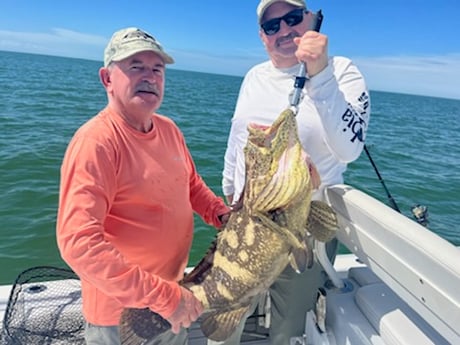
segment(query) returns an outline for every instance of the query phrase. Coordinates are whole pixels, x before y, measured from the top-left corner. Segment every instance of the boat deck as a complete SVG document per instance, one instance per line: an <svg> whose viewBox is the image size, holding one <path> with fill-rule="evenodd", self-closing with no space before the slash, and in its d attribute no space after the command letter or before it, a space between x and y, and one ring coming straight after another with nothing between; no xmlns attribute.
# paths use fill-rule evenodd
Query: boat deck
<svg viewBox="0 0 460 345"><path fill-rule="evenodd" d="M259 321L263 321L263 315L259 315L253 314L247 321L241 341L242 344L253 345L261 345L268 344L268 329L263 326ZM38 299L41 301L45 300L52 304L58 305L68 303L64 301L59 302L59 296L55 296L55 292L60 290L53 287L58 284L68 286L64 281L57 282L48 282L46 285L49 292L42 292L34 295L26 296L31 299L28 303L33 303ZM356 261L355 255L339 255L336 260L334 267L346 277L346 270L351 266L359 265ZM200 329L199 321L193 324L189 331L189 340L188 344L193 345L204 345L208 342ZM5 286L0 286L0 319L3 319L5 313L12 287L10 284ZM66 294L71 294L79 291L79 283L75 281L71 281L72 288L76 291L66 291ZM33 318L32 323L44 317L51 319L53 317L40 314L40 316ZM38 313L39 307L30 308L30 314ZM10 343L0 341L1 345ZM28 324L29 329L35 326ZM54 296L51 302L50 294ZM73 308L72 312L75 317L75 311ZM45 311L50 314L50 309ZM53 342L53 344L57 344L61 342ZM35 286L40 285L35 282ZM29 288L24 286L25 290Z"/></svg>

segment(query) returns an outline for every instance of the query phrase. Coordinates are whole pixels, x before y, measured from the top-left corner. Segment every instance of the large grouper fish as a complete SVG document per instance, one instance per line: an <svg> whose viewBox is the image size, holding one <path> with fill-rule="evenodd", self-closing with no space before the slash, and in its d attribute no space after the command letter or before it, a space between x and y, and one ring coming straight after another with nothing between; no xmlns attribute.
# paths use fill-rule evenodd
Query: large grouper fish
<svg viewBox="0 0 460 345"><path fill-rule="evenodd" d="M204 314L200 317L202 333L210 339L220 341L229 337L235 329L254 301L261 293L266 291L288 264L300 273L311 266L313 258L311 244L313 239L325 242L333 238L337 228L337 219L332 209L325 203L311 200L312 192L319 184L319 176L314 166L310 162L299 141L295 114L290 108L281 113L271 126L260 126L252 123L248 127L249 135L245 149L246 179L242 198L231 214L226 226L221 230L205 256L190 273L185 275L180 284L189 289L204 306ZM128 308L123 311L120 322L120 332L122 344L129 345L142 344L153 339L161 333L170 329L170 324L159 315L147 309L136 309Z"/></svg>

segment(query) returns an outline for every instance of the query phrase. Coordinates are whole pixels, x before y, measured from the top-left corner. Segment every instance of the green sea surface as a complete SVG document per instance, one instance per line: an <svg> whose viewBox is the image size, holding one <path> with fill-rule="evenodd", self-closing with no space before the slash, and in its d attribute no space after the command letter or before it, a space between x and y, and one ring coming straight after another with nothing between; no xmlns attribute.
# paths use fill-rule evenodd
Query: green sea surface
<svg viewBox="0 0 460 345"><path fill-rule="evenodd" d="M58 197L59 170L62 158L68 142L77 128L107 104L105 92L98 78L99 62L86 60L7 52L0 52L0 252L0 284L10 284L20 272L35 265L65 266L56 247L55 226ZM455 100L371 91L372 112L367 141L370 153L387 187L403 214L412 217L410 209L415 204L427 205L429 213L429 229L456 245L460 245L460 122L460 100ZM160 112L172 118L183 131L199 172L216 194L221 195L221 183L224 154L233 111L242 78L229 76L168 69L167 73L166 94ZM358 160L350 164L344 182L367 192L388 205L388 198L367 156L363 153ZM189 264L194 264L203 256L214 237L216 230L204 224L197 216L195 235Z"/></svg>

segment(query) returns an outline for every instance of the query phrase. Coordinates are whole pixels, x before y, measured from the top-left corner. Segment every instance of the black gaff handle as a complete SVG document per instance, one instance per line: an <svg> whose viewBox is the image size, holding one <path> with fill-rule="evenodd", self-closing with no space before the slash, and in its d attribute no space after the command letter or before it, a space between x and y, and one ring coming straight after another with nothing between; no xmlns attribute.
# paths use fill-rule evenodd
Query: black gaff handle
<svg viewBox="0 0 460 345"><path fill-rule="evenodd" d="M291 106L296 107L298 106L300 99L301 92L304 87L305 83L307 79L306 74L306 67L304 63L302 63L299 70L298 74L295 78L294 87L294 91L291 98L290 103ZM323 15L321 10L317 10L319 11L315 15L315 24L313 30L319 33L323 19Z"/></svg>

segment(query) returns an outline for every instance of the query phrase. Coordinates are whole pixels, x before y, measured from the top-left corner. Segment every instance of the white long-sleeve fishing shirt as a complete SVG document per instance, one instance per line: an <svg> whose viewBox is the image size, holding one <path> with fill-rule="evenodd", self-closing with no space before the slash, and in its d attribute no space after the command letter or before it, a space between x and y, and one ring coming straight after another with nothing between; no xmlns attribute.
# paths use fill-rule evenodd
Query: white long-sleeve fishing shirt
<svg viewBox="0 0 460 345"><path fill-rule="evenodd" d="M348 163L358 158L363 148L370 115L370 102L368 90L363 77L358 69L349 59L342 57L330 57L326 68L305 83L299 105L297 116L299 135L303 147L310 156L321 177L320 191L324 186L343 182L343 174ZM246 75L241 86L231 126L225 158L222 185L224 196L233 195L233 200L237 201L242 193L245 177L245 166L243 149L248 137L247 127L250 122L269 126L282 111L289 107L290 95L294 89L294 81L301 64L285 69L275 68L270 60L253 67Z"/></svg>

